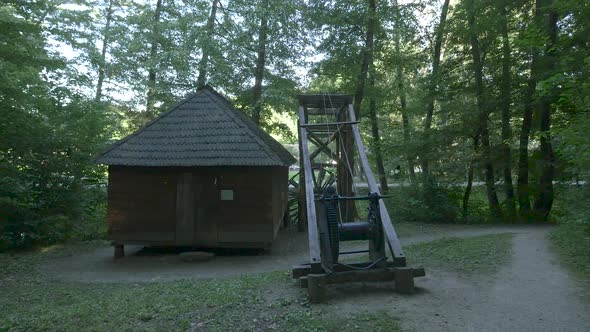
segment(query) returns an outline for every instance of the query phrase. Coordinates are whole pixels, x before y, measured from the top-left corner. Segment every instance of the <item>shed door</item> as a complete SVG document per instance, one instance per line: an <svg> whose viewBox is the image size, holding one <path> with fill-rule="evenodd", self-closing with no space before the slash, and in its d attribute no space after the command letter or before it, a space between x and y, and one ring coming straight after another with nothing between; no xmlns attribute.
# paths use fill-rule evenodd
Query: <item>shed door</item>
<svg viewBox="0 0 590 332"><path fill-rule="evenodd" d="M217 244L217 226L218 202L217 187L214 176L203 174L183 173L179 178L177 190L177 208L176 241L176 245L199 246L211 246Z"/></svg>
<svg viewBox="0 0 590 332"><path fill-rule="evenodd" d="M197 245L208 246L212 246L218 243L217 228L219 209L219 197L215 175L203 174L195 174L193 180L193 185L195 189L195 193L193 201L194 205L193 209L194 213L194 237Z"/></svg>
<svg viewBox="0 0 590 332"><path fill-rule="evenodd" d="M194 220L195 218L193 204L195 193L193 183L193 175L190 173L184 173L179 176L177 186L176 229L176 245L193 245L195 224Z"/></svg>

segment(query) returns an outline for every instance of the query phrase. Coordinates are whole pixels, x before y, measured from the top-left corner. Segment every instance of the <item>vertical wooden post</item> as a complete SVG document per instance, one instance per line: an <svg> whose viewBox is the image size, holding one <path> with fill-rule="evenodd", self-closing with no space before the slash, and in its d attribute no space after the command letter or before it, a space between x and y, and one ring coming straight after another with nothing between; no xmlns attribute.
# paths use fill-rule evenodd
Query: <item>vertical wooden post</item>
<svg viewBox="0 0 590 332"><path fill-rule="evenodd" d="M325 274L309 274L307 277L307 283L308 289L309 299L311 303L320 303L325 301L326 283Z"/></svg>
<svg viewBox="0 0 590 332"><path fill-rule="evenodd" d="M297 227L298 231L301 232L305 231L307 224L307 216L305 207L306 205L306 201L305 194L306 196L305 183L305 178L303 156L303 152L301 132L302 131L298 130L299 154L299 193L298 191L299 199L299 221ZM299 129L300 122L305 120L299 119L297 123Z"/></svg>
<svg viewBox="0 0 590 332"><path fill-rule="evenodd" d="M337 166L337 190L340 195L349 197L354 195L352 184L353 184L353 180L351 172L354 166L353 149L353 142L351 132L347 125L339 130L337 140L337 150L339 158L339 162ZM354 220L356 214L354 201L350 200L351 201L343 201L339 203L341 207L343 216L344 222L349 222ZM345 109L340 109L338 117L338 121L345 122L350 120Z"/></svg>
<svg viewBox="0 0 590 332"><path fill-rule="evenodd" d="M408 267L399 267L394 269L395 282L396 292L404 294L409 294L414 292L414 276L413 269Z"/></svg>
<svg viewBox="0 0 590 332"><path fill-rule="evenodd" d="M309 152L307 134L307 129L300 124L299 130L300 136L300 143L302 154L300 157L303 163L303 169L305 176L305 190L306 202L305 206L306 210L308 229L308 237L310 258L310 262L314 271L319 270L321 262L320 245L317 222L312 177L313 170L311 165L311 161L309 157ZM304 106L300 105L299 108L299 117L300 121L306 121Z"/></svg>
<svg viewBox="0 0 590 332"><path fill-rule="evenodd" d="M115 259L122 258L125 256L124 249L124 245L120 244L115 244L114 247L114 257Z"/></svg>
<svg viewBox="0 0 590 332"><path fill-rule="evenodd" d="M194 242L195 228L194 190L193 186L193 176L191 172L186 172L179 175L177 185L176 212L176 222L175 245L190 245Z"/></svg>

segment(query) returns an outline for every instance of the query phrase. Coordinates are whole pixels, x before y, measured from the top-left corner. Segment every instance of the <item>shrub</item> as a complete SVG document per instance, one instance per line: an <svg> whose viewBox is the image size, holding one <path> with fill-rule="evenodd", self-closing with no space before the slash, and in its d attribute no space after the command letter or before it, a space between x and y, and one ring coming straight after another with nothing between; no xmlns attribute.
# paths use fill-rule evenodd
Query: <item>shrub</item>
<svg viewBox="0 0 590 332"><path fill-rule="evenodd" d="M458 202L461 193L456 190L438 185L432 185L426 190L422 187L411 186L409 187L401 187L391 191L392 198L386 200L390 213L395 215L400 221L434 223L446 223L458 221L460 209Z"/></svg>

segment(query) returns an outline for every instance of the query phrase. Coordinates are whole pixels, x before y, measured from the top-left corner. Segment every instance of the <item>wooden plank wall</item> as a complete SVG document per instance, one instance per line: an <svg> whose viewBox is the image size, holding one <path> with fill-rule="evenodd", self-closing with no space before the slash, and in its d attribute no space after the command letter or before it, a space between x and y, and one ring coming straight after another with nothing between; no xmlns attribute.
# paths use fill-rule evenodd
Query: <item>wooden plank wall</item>
<svg viewBox="0 0 590 332"><path fill-rule="evenodd" d="M126 234L133 234L138 238L157 242L162 241L166 242L174 239L176 226L176 210L177 176L176 172L158 170L110 166L109 171L108 206L108 233L116 239L127 239Z"/></svg>
<svg viewBox="0 0 590 332"><path fill-rule="evenodd" d="M191 168L160 168L122 167L110 166L109 171L109 233L112 239L127 243L140 242L177 245L236 246L255 243L261 247L266 246L273 241L280 227L283 215L287 207L288 167L213 167ZM194 220L194 227L184 227L185 230L193 230L194 234L182 234L182 239L178 238L177 223L186 226L187 218ZM234 200L220 200L220 190L234 190ZM187 206L191 201L194 205L192 212L187 214Z"/></svg>

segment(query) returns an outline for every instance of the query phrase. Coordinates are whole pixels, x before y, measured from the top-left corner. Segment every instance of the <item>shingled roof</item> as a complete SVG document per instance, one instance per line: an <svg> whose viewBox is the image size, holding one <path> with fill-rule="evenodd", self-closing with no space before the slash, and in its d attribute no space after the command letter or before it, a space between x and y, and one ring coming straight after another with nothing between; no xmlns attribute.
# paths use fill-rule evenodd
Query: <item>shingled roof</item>
<svg viewBox="0 0 590 332"><path fill-rule="evenodd" d="M135 133L121 140L97 157L96 162L102 164L136 166L289 166L297 160L279 143L261 129L243 114L234 108L230 102L212 88L207 86L197 91Z"/></svg>

